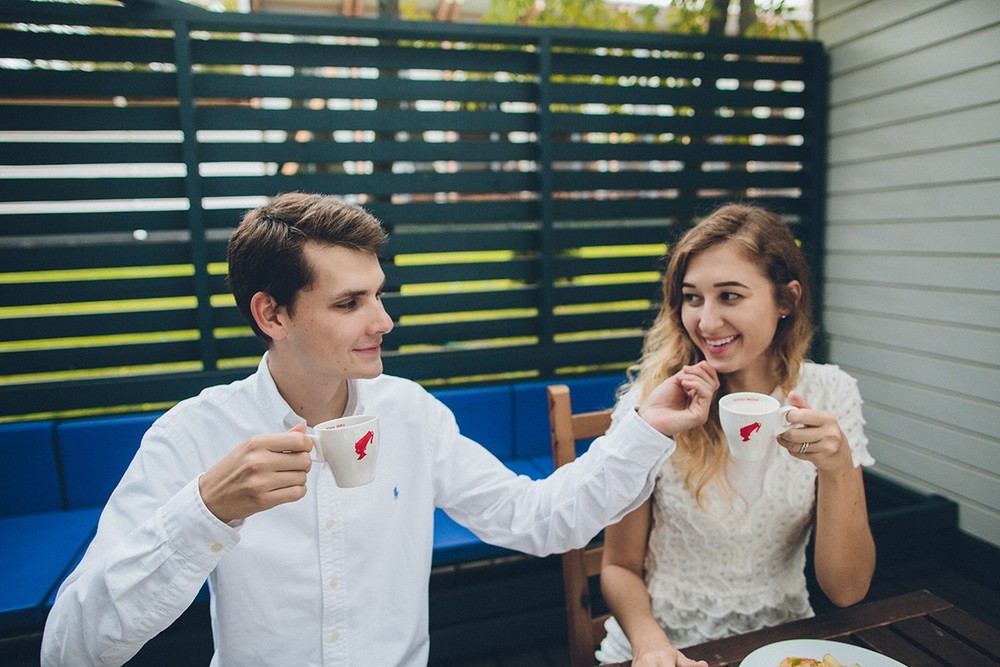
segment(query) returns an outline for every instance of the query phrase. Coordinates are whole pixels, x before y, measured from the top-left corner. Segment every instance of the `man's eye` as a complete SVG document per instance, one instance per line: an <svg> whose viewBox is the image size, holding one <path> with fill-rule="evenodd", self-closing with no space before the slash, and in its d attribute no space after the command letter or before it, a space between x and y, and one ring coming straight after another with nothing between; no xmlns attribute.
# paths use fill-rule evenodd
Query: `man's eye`
<svg viewBox="0 0 1000 667"><path fill-rule="evenodd" d="M346 302L343 302L337 305L337 308L348 310L351 310L357 307L358 303L356 300L351 300Z"/></svg>

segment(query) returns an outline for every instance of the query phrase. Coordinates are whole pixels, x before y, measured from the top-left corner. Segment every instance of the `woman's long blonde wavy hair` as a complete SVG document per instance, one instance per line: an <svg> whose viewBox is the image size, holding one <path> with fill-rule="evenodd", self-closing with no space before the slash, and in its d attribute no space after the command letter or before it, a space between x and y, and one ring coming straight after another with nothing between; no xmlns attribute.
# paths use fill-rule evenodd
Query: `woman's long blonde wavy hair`
<svg viewBox="0 0 1000 667"><path fill-rule="evenodd" d="M700 362L704 356L686 332L681 315L683 301L682 284L690 261L702 252L723 243L732 244L748 260L758 266L772 284L777 306L789 314L779 321L770 349L777 384L786 392L794 386L811 341L813 332L808 265L788 226L774 214L760 207L738 204L729 204L718 208L685 234L668 252L669 262L662 284L663 305L644 341L642 357L632 371L642 399L656 386L685 366ZM725 473L729 455L719 421L717 398L728 393L726 377L720 374L721 389L713 400L709 418L704 425L675 436L677 449L674 460L683 472L686 487L700 503L706 485L719 478L728 492L729 488ZM801 284L801 296L796 301L795 294L786 287L793 279Z"/></svg>

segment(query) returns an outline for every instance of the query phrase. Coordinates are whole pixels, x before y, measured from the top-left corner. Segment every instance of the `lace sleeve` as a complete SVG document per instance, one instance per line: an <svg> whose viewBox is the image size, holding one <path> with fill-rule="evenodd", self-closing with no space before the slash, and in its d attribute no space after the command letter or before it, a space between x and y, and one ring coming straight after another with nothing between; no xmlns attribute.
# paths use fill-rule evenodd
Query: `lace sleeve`
<svg viewBox="0 0 1000 667"><path fill-rule="evenodd" d="M828 371L828 402L826 406L816 406L830 411L836 416L841 429L847 438L851 448L854 466L871 466L876 462L868 450L868 440L864 432L864 420L862 412L862 400L856 379L836 366L831 365L826 367Z"/></svg>

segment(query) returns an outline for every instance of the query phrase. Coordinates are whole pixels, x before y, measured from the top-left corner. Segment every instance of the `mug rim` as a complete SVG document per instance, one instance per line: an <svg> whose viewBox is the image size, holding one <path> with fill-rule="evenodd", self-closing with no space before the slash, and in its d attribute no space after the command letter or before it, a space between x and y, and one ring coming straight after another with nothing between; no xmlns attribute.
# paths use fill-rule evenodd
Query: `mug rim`
<svg viewBox="0 0 1000 667"><path fill-rule="evenodd" d="M379 418L375 415L352 415L348 416L327 420L316 424L313 428L314 431L329 430L336 428L357 426L369 423L373 421L377 422ZM338 424L335 426L332 424Z"/></svg>
<svg viewBox="0 0 1000 667"><path fill-rule="evenodd" d="M740 400L747 400L751 399L756 402L766 404L768 408L760 412L755 411L753 414L766 414L781 408L781 402L772 396L758 392L734 392L721 397L718 402L720 410L725 409L732 411L731 403Z"/></svg>

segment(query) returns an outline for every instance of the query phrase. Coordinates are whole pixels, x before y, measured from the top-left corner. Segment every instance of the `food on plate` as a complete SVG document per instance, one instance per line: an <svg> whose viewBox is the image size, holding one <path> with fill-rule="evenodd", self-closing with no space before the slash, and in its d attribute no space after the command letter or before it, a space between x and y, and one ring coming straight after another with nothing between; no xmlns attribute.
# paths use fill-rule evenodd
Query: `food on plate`
<svg viewBox="0 0 1000 667"><path fill-rule="evenodd" d="M779 667L847 667L831 654L828 653L823 656L822 660L817 660L812 658L791 656L785 658L780 662ZM860 667L856 662L852 667Z"/></svg>
<svg viewBox="0 0 1000 667"><path fill-rule="evenodd" d="M846 667L830 653L826 653L823 657L822 663L824 667ZM856 662L855 664L850 667L860 667Z"/></svg>
<svg viewBox="0 0 1000 667"><path fill-rule="evenodd" d="M778 667L824 667L823 662L812 658L791 656L783 659Z"/></svg>

